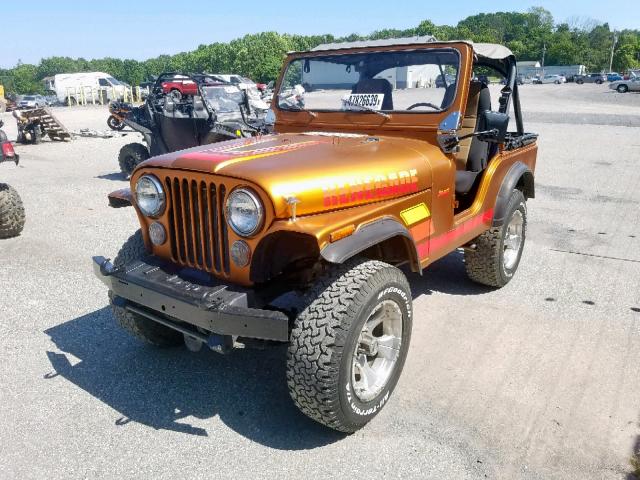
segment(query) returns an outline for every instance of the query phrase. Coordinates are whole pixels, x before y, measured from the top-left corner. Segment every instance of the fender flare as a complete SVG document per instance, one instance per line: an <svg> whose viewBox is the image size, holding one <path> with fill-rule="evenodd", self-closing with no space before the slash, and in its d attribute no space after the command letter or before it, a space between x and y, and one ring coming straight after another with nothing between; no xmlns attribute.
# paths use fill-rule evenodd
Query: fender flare
<svg viewBox="0 0 640 480"><path fill-rule="evenodd" d="M520 186L526 198L535 198L534 177L532 171L523 163L517 162L511 166L504 178L495 202L493 221L493 226L502 226L504 223L509 199L513 190Z"/></svg>
<svg viewBox="0 0 640 480"><path fill-rule="evenodd" d="M373 246L391 238L400 236L406 239L410 257L409 259L410 263L419 265L419 258L415 244L411 235L405 226L401 223L393 218L387 217L365 224L350 236L329 244L322 249L320 253L327 262L339 264Z"/></svg>

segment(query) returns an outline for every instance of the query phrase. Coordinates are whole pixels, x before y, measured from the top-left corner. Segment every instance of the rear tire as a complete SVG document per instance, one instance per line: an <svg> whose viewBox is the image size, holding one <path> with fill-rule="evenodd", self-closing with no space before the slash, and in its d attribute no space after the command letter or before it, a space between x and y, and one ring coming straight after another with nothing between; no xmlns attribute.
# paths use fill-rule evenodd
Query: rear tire
<svg viewBox="0 0 640 480"><path fill-rule="evenodd" d="M335 430L351 433L366 425L385 405L399 378L406 358L410 340L412 321L412 302L410 289L404 274L397 268L379 261L353 260L341 265L330 265L325 275L319 279L305 296L306 306L296 319L291 333L287 361L287 381L290 394L297 407L310 418Z"/></svg>
<svg viewBox="0 0 640 480"><path fill-rule="evenodd" d="M526 239L526 225L527 221L526 200L521 190L514 190L509 200L504 224L499 227L493 227L479 236L473 242L476 248L465 250L464 257L466 272L470 279L478 283L497 288L503 287L512 279L518 267Z"/></svg>
<svg viewBox="0 0 640 480"><path fill-rule="evenodd" d="M135 168L141 163L149 158L149 151L145 146L139 143L132 143L124 146L120 149L118 160L121 171L128 177L130 177Z"/></svg>
<svg viewBox="0 0 640 480"><path fill-rule="evenodd" d="M22 201L18 193L14 188L7 184L0 183L0 239L12 238L20 235L24 227L25 221L25 213Z"/></svg>
<svg viewBox="0 0 640 480"><path fill-rule="evenodd" d="M577 84L581 85L584 84L584 81L582 80L576 80L576 84Z"/></svg>
<svg viewBox="0 0 640 480"><path fill-rule="evenodd" d="M110 303L112 311L117 323L130 334L145 342L157 347L173 347L183 344L183 335L176 331L142 316L132 313L121 307L114 305L110 298ZM123 244L120 251L114 261L114 266L119 266L134 260L142 258L146 252L142 235L140 229Z"/></svg>
<svg viewBox="0 0 640 480"><path fill-rule="evenodd" d="M626 85L620 84L622 85L618 85L616 89L619 93L626 93L628 91L628 87Z"/></svg>

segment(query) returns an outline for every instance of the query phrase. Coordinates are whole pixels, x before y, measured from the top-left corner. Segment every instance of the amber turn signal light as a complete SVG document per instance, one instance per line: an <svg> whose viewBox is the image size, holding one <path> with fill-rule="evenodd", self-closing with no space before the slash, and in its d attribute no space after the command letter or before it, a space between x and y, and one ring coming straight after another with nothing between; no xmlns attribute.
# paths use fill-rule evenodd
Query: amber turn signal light
<svg viewBox="0 0 640 480"><path fill-rule="evenodd" d="M329 234L329 239L331 243L332 243L348 236L354 233L355 229L355 225L352 224L341 228Z"/></svg>

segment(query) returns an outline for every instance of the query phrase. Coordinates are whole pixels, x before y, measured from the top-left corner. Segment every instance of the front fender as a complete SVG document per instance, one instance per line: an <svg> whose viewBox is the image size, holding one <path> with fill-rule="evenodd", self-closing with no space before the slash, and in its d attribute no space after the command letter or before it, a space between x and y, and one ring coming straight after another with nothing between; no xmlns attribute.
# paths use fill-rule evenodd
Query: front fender
<svg viewBox="0 0 640 480"><path fill-rule="evenodd" d="M418 256L414 241L411 235L405 226L398 221L392 218L385 217L381 219L365 224L350 236L329 244L322 249L320 253L325 260L332 263L341 263L373 246L395 237L400 237L404 239L408 249L409 256L408 260L414 266L418 264Z"/></svg>

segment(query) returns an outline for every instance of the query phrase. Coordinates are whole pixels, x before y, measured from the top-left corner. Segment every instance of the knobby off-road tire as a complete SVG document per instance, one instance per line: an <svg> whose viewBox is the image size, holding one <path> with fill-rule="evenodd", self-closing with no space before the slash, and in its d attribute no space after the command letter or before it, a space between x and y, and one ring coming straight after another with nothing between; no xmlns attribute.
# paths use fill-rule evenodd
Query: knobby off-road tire
<svg viewBox="0 0 640 480"><path fill-rule="evenodd" d="M21 199L17 192L14 188L7 184L0 183L0 239L11 238L20 235L24 227L25 221L25 213L23 204Z"/></svg>
<svg viewBox="0 0 640 480"><path fill-rule="evenodd" d="M107 124L109 128L115 131L120 131L120 130L124 129L125 125L124 122L123 122L113 115L110 115L107 120Z"/></svg>
<svg viewBox="0 0 640 480"><path fill-rule="evenodd" d="M142 162L148 159L150 155L148 149L143 145L139 143L130 143L122 147L120 151L118 160L121 171L128 177L130 177L134 169Z"/></svg>
<svg viewBox="0 0 640 480"><path fill-rule="evenodd" d="M121 307L114 305L110 298L110 304L115 318L118 324L127 331L139 339L157 347L170 347L179 345L183 343L183 336L178 332L146 318L128 311ZM141 258L146 252L141 232L140 229L123 244L123 246L113 262L116 267L133 260Z"/></svg>
<svg viewBox="0 0 640 480"><path fill-rule="evenodd" d="M37 125L33 128L32 132L32 136L31 143L35 145L41 143L42 139L42 130L40 126L41 125Z"/></svg>
<svg viewBox="0 0 640 480"><path fill-rule="evenodd" d="M493 227L479 236L474 241L475 249L464 250L464 259L467 274L472 281L493 287L501 287L507 284L513 277L518 267L525 242L527 217L526 202L524 195L520 190L513 190L508 203L504 224L499 227Z"/></svg>
<svg viewBox="0 0 640 480"><path fill-rule="evenodd" d="M290 394L297 407L309 417L335 430L350 433L356 431L370 421L385 405L398 380L404 364L410 341L412 322L412 298L407 280L400 270L386 263L362 260L351 260L343 265L330 266L324 276L320 278L306 295L306 306L296 319L290 337L287 361L287 381ZM365 323L369 325L377 319L382 305L397 313L395 322L401 324L401 332L396 331L397 338L392 354L395 359L384 378L371 393L372 398L362 399L364 395L361 388L355 389L367 375L354 366L354 361L363 358L360 348ZM386 332L385 323L381 323L371 334L376 335Z"/></svg>

